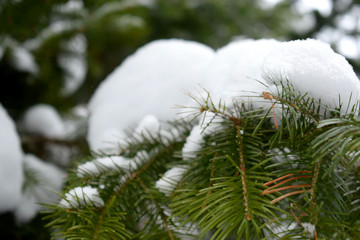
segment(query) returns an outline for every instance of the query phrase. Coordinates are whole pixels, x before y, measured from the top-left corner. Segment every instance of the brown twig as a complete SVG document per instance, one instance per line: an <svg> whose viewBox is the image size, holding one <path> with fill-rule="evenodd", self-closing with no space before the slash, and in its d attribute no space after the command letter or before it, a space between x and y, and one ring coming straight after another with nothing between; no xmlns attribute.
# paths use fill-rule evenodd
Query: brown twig
<svg viewBox="0 0 360 240"><path fill-rule="evenodd" d="M278 183L273 185L274 186L269 187L262 192L262 195L265 195L285 190L296 188L303 188L302 190L292 191L294 192L287 193L271 201L271 205L289 196L306 192L311 192L311 188L310 190L306 189L304 189L312 186L309 184L302 184L286 186L278 188L275 188L286 183L297 179L306 178L312 178L312 176L311 175L293 176L296 174L288 174L286 175L270 181L263 184L263 186L268 186L279 181L282 181ZM312 171L304 170L302 171L297 172L299 173L308 173ZM282 180L285 179L287 180Z"/></svg>

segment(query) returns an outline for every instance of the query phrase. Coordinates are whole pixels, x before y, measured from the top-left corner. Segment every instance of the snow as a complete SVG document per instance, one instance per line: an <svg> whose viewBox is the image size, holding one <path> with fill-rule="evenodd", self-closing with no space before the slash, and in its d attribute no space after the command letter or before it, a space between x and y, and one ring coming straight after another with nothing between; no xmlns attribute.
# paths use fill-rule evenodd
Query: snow
<svg viewBox="0 0 360 240"><path fill-rule="evenodd" d="M170 196L174 189L178 183L180 181L187 170L186 168L182 167L173 167L164 173L164 175L155 183L155 187L159 189L159 191L163 193L167 196Z"/></svg>
<svg viewBox="0 0 360 240"><path fill-rule="evenodd" d="M134 171L144 158L148 158L149 154L145 151L139 151L133 159L125 158L121 156L114 156L94 159L93 161L89 161L85 163L78 166L77 171L77 177L91 176L95 176L105 172L112 171L119 171L120 168L126 171Z"/></svg>
<svg viewBox="0 0 360 240"><path fill-rule="evenodd" d="M100 150L105 151L115 147L111 143L117 141L124 136L124 130L138 124L143 117L151 114L164 121L176 118L176 111L173 107L178 104L184 104L188 101L189 97L180 91L184 89L188 90L192 89L201 81L200 72L214 56L214 51L208 47L195 42L173 39L168 40L160 40L152 42L142 47L132 55L130 56L103 81L97 89L90 101L89 106L90 111L89 126L89 130L87 138L91 149L95 151Z"/></svg>
<svg viewBox="0 0 360 240"><path fill-rule="evenodd" d="M82 34L77 34L69 40L61 44L62 47L65 52L61 54L58 58L58 62L60 67L65 71L65 84L62 90L62 94L67 95L74 93L79 87L83 82L85 78L87 73L88 67L86 59L87 43L86 37Z"/></svg>
<svg viewBox="0 0 360 240"><path fill-rule="evenodd" d="M271 230L274 235L275 233L277 237L276 239L286 236L289 232L297 227L297 223L293 222L283 221L279 222L273 223L272 224L268 226ZM265 234L269 236L268 237L272 236L266 230ZM274 239L272 238L267 238L270 239Z"/></svg>
<svg viewBox="0 0 360 240"><path fill-rule="evenodd" d="M144 121L138 127L135 132L156 135L161 126L157 119L164 121L176 119L176 114L182 111L172 107L184 105L198 107L194 100L179 90L191 92L197 89L198 84L207 91L199 93L201 98L205 99L208 91L215 105L221 101L226 107L231 109L235 103L246 102L247 106L256 109L262 108L266 110L272 107L272 102L261 96L264 91L279 96L281 89L281 81L289 81L296 91L309 96L317 100L321 98L321 103L331 108L339 108L339 95L342 106L341 113L345 114L347 104L354 105L358 100L360 87L359 81L353 70L344 57L334 52L328 44L313 39L282 42L270 39L255 40L247 39L232 42L215 52L206 46L190 41L172 39L155 41L144 46L128 58L111 74L105 79L96 91L89 104L90 115L89 122L88 140L91 150L112 153L111 149L116 152L116 143L122 144L126 136L124 131ZM192 152L199 148L201 136L199 127L197 141L187 141L184 151L185 158L195 157ZM280 117L281 105L275 104L275 115ZM185 116L181 113L177 118ZM207 127L206 123L201 128Z"/></svg>
<svg viewBox="0 0 360 240"><path fill-rule="evenodd" d="M282 2L284 0L261 0L259 4L259 8L260 7L264 9L269 9L273 8L278 4Z"/></svg>
<svg viewBox="0 0 360 240"><path fill-rule="evenodd" d="M344 36L338 41L337 46L338 51L347 58L356 59L360 56L360 40L356 37L355 37L347 35L345 36Z"/></svg>
<svg viewBox="0 0 360 240"><path fill-rule="evenodd" d="M3 46L0 45L0 61L4 55L5 50Z"/></svg>
<svg viewBox="0 0 360 240"><path fill-rule="evenodd" d="M70 0L65 3L66 4L62 4L58 6L57 5L58 10L63 13L71 13L76 12L84 9L84 4L82 0Z"/></svg>
<svg viewBox="0 0 360 240"><path fill-rule="evenodd" d="M14 66L16 68L21 71L30 72L28 73L37 74L39 70L39 69L32 54L26 49L22 47L14 47L12 50L12 63Z"/></svg>
<svg viewBox="0 0 360 240"><path fill-rule="evenodd" d="M36 50L42 46L46 40L57 35L60 35L73 30L79 29L83 26L83 22L80 20L58 20L53 22L48 26L41 31L36 37L37 38L30 39L25 41L23 45L26 48L32 50Z"/></svg>
<svg viewBox="0 0 360 240"><path fill-rule="evenodd" d="M30 184L25 188L20 201L14 212L16 219L17 223L20 224L25 223L31 220L39 211L45 209L38 203L50 203L57 200L59 196L54 192L60 192L62 188L65 177L65 172L61 170L54 165L45 162L41 160L35 156L27 153L24 157L24 163L25 173L27 170L31 174L31 178L36 178L35 182Z"/></svg>
<svg viewBox="0 0 360 240"><path fill-rule="evenodd" d="M145 138L150 139L155 137L159 134L160 128L160 123L158 119L153 115L148 115L144 117L135 130L134 133L136 135L144 136Z"/></svg>
<svg viewBox="0 0 360 240"><path fill-rule="evenodd" d="M344 57L334 52L329 45L316 40L309 39L307 40L300 40L284 42L273 48L265 58L263 63L262 76L270 84L274 83L279 86L282 81L288 81L296 90L302 94L308 93L308 96L317 100L321 99L321 103L331 108L339 107L339 96L343 107L340 112L345 114L348 104L353 105L358 101L360 86L359 81L350 65Z"/></svg>
<svg viewBox="0 0 360 240"><path fill-rule="evenodd" d="M281 43L271 39L255 40L246 39L232 42L217 51L215 57L203 73L204 77L209 84L204 87L209 91L214 102L216 105L220 100L225 101L226 107L232 107L234 101L238 102L245 101L251 101L255 108L263 107L267 109L271 106L270 102L259 97L263 91L270 91L264 84L266 83L261 76L261 68L264 57L268 54L270 50Z"/></svg>
<svg viewBox="0 0 360 240"><path fill-rule="evenodd" d="M211 135L209 134L215 133L220 130L220 126L219 124L223 121L221 117L212 112L206 111L202 114L199 126L201 127L201 133L204 135Z"/></svg>
<svg viewBox="0 0 360 240"><path fill-rule="evenodd" d="M332 1L328 0L315 0L317 1L311 0L300 0L295 3L295 8L300 14L304 14L315 10L319 11L323 16L327 16L330 15L332 8Z"/></svg>
<svg viewBox="0 0 360 240"><path fill-rule="evenodd" d="M23 153L21 147L20 139L16 131L15 124L1 104L0 105L0 187L1 191L0 198L0 213L13 210L17 205L21 198L21 191L23 183Z"/></svg>
<svg viewBox="0 0 360 240"><path fill-rule="evenodd" d="M310 233L310 234L313 239L315 230L315 225L312 225L314 224L304 222L303 224L302 222L302 225L304 229L304 231Z"/></svg>
<svg viewBox="0 0 360 240"><path fill-rule="evenodd" d="M96 207L100 207L104 206L104 202L100 197L97 189L89 186L84 186L86 187L76 187L65 194L65 198L60 200L59 205L60 207L69 208L80 208L85 206L89 204L93 205Z"/></svg>
<svg viewBox="0 0 360 240"><path fill-rule="evenodd" d="M202 133L202 128L198 125L196 126L194 126L190 133L190 134L187 138L185 143L182 149L182 158L185 160L189 160L196 157L197 156L197 152L201 150L202 149L202 145L204 142L203 135L202 137L201 131Z"/></svg>
<svg viewBox="0 0 360 240"><path fill-rule="evenodd" d="M65 134L65 126L63 121L58 113L55 108L50 105L44 104L38 104L31 107L25 112L23 122L23 126L26 131L33 134L37 134L45 137L59 139L64 138Z"/></svg>
<svg viewBox="0 0 360 240"><path fill-rule="evenodd" d="M85 56L83 56L82 56L60 55L58 61L59 61L59 65L65 70L65 85L63 89L62 88L62 93L66 96L71 94L75 92L83 82L86 76L87 70L87 63L84 57Z"/></svg>
<svg viewBox="0 0 360 240"><path fill-rule="evenodd" d="M291 22L291 27L297 34L302 35L306 34L307 33L315 27L316 23L316 19L314 15L312 14L306 14L299 16L299 18L295 19L292 21Z"/></svg>
<svg viewBox="0 0 360 240"><path fill-rule="evenodd" d="M356 30L358 23L358 17L360 14L360 8L357 8L353 7L348 14L341 15L335 19L337 27L349 33L350 33L355 30Z"/></svg>

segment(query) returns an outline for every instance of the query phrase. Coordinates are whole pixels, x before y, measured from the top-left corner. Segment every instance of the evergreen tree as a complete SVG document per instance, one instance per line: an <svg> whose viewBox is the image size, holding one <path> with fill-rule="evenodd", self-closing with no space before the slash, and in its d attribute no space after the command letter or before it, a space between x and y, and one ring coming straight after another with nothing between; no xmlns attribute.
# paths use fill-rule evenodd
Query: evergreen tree
<svg viewBox="0 0 360 240"><path fill-rule="evenodd" d="M338 109L319 109L315 101L287 90L280 96L265 93L264 97L274 102L274 109L255 110L248 104L231 107L212 103L209 98L199 102L197 113L212 119L205 123L201 120L167 123L162 126L171 133L145 131L141 137L132 135L119 153L120 158L100 154L91 156L96 159L89 171L85 162L74 171L68 181L62 207L57 204L50 206L55 209L52 226L70 238L75 236L101 238L106 235L110 238L176 238L186 235L218 238L247 236L257 238L286 231L306 237L348 238L355 239L359 236L359 190L359 182L356 135L357 117L356 107L345 116L340 114ZM318 11L311 11L315 23L303 33L292 29L294 13L288 10L296 1L282 1L273 8L264 7L262 1L169 1L157 0L148 5L141 1L47 1L42 3L27 1L0 1L0 69L2 81L7 81L0 90L0 101L17 122L28 107L40 102L50 103L62 111L87 100L101 80L130 53L142 44L154 39L175 37L196 40L218 48L239 35L253 38L270 37L289 39L315 37L322 31L331 28L334 32L341 27L341 20L351 15L356 17L357 1L348 1L343 5L333 1L331 13L326 16ZM43 147L54 144L77 149L88 155L88 150L84 140L63 140L22 136L23 151L35 153L47 162ZM26 226L19 232L11 214L2 214L0 220L4 234L0 237L33 238L36 233L32 228L43 228L39 217L35 219L32 226ZM194 127L200 122L205 135L200 148L186 158L181 154ZM356 38L359 29L341 29L347 37ZM80 63L84 71L79 76L69 63ZM94 223L93 233L90 225L82 232L77 232L85 221ZM93 191L94 199L82 200L88 190ZM228 207L239 199L243 199L238 209ZM359 67L357 58L349 59L356 71ZM25 171L27 183L31 183L33 176ZM340 48L336 39L329 41L336 47ZM273 111L281 103L282 112ZM47 239L46 231L37 238ZM102 231L116 231L108 236ZM280 188L272 187L274 179ZM70 84L77 77L80 83ZM226 190L235 189L230 196ZM231 217L235 211L240 218ZM118 182L113 179L124 175ZM167 186L169 181L174 187Z"/></svg>

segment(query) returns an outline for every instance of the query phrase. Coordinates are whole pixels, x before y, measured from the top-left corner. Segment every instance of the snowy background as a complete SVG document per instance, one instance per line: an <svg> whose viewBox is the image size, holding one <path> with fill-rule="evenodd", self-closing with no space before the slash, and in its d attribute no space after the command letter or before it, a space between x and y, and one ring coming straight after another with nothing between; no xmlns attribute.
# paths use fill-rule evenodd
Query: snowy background
<svg viewBox="0 0 360 240"><path fill-rule="evenodd" d="M100 6L90 6L79 0L71 0L44 7L43 11L51 12L47 24L38 26L36 34L28 33L24 24L23 37L5 26L0 31L0 72L3 83L0 92L0 196L0 221L6 221L10 214L16 228L30 223L43 208L39 203L59 201L59 197L53 192L60 192L63 186L67 168L75 164L77 159L93 151L113 154L126 139L128 130L133 129L138 134L147 129L159 130L163 121L184 117L183 110L174 106L194 106L195 102L185 93L201 96L206 88L216 102L222 99L230 108L233 102L251 101L255 108L269 108L272 103L260 97L264 90L276 95L281 90L279 80L289 80L300 93L307 93L316 99L321 99L323 104L334 108L339 106L339 95L342 105L357 103L360 87L357 75L360 65L360 6L349 0L334 1L326 0L298 0L292 4L279 0L254 1L254 5L248 6L249 11L257 11L268 14L272 20L262 19L237 19L243 14L233 13L227 22L213 23L218 28L210 30L208 35L201 31L204 27L199 21L197 30L178 29L177 22L182 12L171 14L171 6L165 11L159 8L156 1L111 2ZM103 203L95 189L85 187L68 193L61 203L65 207L82 203L74 201L74 196L84 195L83 204L92 198L99 206ZM191 157L205 133L201 124L193 129L182 152L184 159ZM176 181L185 170L175 166L155 185L166 194L171 190L170 178ZM129 159L94 159L110 167L122 166L135 167L128 164ZM0 11L17 9L24 1L9 1L8 5L0 1ZM98 174L93 164L78 167L78 174ZM188 8L197 11L207 5L202 1L185 1ZM150 24L140 12L144 10L159 14ZM300 38L310 38L317 40L289 41ZM167 29L166 34L157 32L159 28ZM330 24L319 25L325 18ZM242 22L246 22L251 28L242 27ZM101 26L110 21L109 28ZM342 114L346 114L346 109L342 108ZM169 12L168 16L158 13ZM278 28L264 23L272 23Z"/></svg>

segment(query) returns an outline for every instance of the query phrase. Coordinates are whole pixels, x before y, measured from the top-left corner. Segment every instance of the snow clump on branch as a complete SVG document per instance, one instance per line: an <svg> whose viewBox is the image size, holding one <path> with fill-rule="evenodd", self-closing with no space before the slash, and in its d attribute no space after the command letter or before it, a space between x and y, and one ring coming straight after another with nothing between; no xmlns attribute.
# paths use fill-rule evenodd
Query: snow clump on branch
<svg viewBox="0 0 360 240"><path fill-rule="evenodd" d="M294 89L302 95L308 93L308 97L313 98L316 100L321 100L321 104L332 109L341 107L341 113L346 115L346 110L348 106L352 107L358 101L360 89L360 84L358 79L351 66L344 57L334 52L329 45L316 40L309 39L307 40L299 40L281 43L275 46L264 59L262 66L262 77L266 80L268 84L275 84L281 92L281 81L288 81Z"/></svg>
<svg viewBox="0 0 360 240"><path fill-rule="evenodd" d="M100 197L97 189L89 186L84 186L86 187L77 187L71 190L67 193L65 194L65 198L60 200L59 206L62 207L70 209L71 208L78 208L86 206L88 204L92 204L96 207L100 207L104 206L104 202Z"/></svg>
<svg viewBox="0 0 360 240"><path fill-rule="evenodd" d="M109 153L114 153L113 144L125 137L124 130L134 126L131 124L136 124L147 115L152 114L164 121L173 119L176 113L174 106L188 101L188 97L180 91L194 88L201 79L200 73L203 69L214 56L214 51L210 48L199 43L181 40L172 39L170 40L160 40L152 42L142 47L129 57L102 82L91 99L89 105L89 109L91 114L89 120L89 129L87 138L91 149L95 151L98 150Z"/></svg>
<svg viewBox="0 0 360 240"><path fill-rule="evenodd" d="M256 109L262 108L266 110L271 109L273 102L264 98L261 93L266 92L279 97L282 82L286 81L301 95L307 94L316 101L321 99L322 105L332 108L342 107L340 111L344 115L347 106L358 102L360 87L359 81L353 70L344 57L334 52L329 45L313 39L282 42L274 40L240 40L230 43L216 52L204 45L189 41L172 39L154 41L142 47L134 54L126 59L99 87L90 101L89 107L91 114L89 121L89 129L87 138L91 149L95 151L100 150L111 154L118 151L113 148L115 143L126 137L124 131L150 114L162 120L172 120L177 119L174 105L185 105L190 103L194 106L195 102L179 90L184 90L191 93L200 84L210 95L215 105L222 101L226 107L231 108L234 104L247 103L249 107ZM275 104L275 116L281 116L281 104ZM207 99L203 94L202 98Z"/></svg>
<svg viewBox="0 0 360 240"><path fill-rule="evenodd" d="M23 153L21 147L20 139L16 131L15 124L1 104L0 105L0 187L1 191L0 198L0 213L13 210L17 205L21 198L21 191L23 183L24 176L23 175Z"/></svg>
<svg viewBox="0 0 360 240"><path fill-rule="evenodd" d="M87 162L78 166L77 171L77 176L80 177L91 176L95 176L107 171L121 171L119 170L126 171L135 171L138 165L140 165L143 159L149 159L149 154L145 151L139 151L134 158L130 159L120 156L113 156L109 157L97 158L92 161Z"/></svg>

